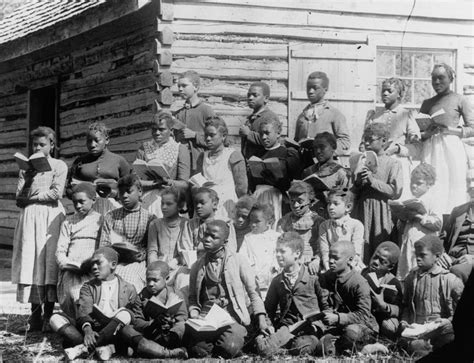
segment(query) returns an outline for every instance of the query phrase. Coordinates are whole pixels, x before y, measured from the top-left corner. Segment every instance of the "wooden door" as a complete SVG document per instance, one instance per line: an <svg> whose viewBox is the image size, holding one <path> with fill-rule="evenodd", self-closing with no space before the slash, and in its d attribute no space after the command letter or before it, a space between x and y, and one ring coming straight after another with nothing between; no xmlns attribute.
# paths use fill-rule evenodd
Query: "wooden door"
<svg viewBox="0 0 474 363"><path fill-rule="evenodd" d="M327 44L305 43L291 43L289 51L289 136L294 137L296 119L303 109L308 103L306 95L306 81L309 74L315 71L321 71L326 73L330 81L326 99L343 113L346 118L351 137L351 149L357 150L362 134L367 111L375 106L376 79L375 62L375 48L365 44Z"/></svg>

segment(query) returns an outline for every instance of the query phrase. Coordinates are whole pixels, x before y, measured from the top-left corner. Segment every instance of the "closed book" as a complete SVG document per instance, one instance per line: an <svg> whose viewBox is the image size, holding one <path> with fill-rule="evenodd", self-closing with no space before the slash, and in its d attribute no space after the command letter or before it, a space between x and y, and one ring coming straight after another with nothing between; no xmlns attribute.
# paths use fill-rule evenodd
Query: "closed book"
<svg viewBox="0 0 474 363"><path fill-rule="evenodd" d="M389 206L391 210L392 215L397 218L401 220L411 220L415 214L422 215L428 214L426 208L420 200L415 198L416 199L410 199L403 201L393 201L389 200Z"/></svg>

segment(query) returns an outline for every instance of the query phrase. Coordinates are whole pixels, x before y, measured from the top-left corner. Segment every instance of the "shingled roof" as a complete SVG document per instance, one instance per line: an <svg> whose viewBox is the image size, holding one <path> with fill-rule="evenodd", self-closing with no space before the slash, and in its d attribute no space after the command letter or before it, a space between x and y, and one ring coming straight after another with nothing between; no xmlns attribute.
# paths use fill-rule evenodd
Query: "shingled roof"
<svg viewBox="0 0 474 363"><path fill-rule="evenodd" d="M66 21L80 14L89 9L94 8L106 2L106 0L28 0L5 17L0 23L0 44L15 40L56 25L61 22Z"/></svg>

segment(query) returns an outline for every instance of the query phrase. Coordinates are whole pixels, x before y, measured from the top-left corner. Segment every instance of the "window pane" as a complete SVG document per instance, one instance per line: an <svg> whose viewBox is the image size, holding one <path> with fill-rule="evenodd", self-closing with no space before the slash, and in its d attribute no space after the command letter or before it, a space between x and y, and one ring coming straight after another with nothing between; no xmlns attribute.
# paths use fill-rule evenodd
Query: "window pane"
<svg viewBox="0 0 474 363"><path fill-rule="evenodd" d="M433 91L431 84L431 81L425 81L415 80L414 83L414 96L415 98L414 103L419 104L421 104L424 100L432 97Z"/></svg>
<svg viewBox="0 0 474 363"><path fill-rule="evenodd" d="M434 63L436 64L441 63L445 63L452 66L452 54L448 52L444 53L440 53L434 54Z"/></svg>
<svg viewBox="0 0 474 363"><path fill-rule="evenodd" d="M412 74L412 55L409 53L402 53L404 54L397 53L395 57L396 75L404 77L413 75Z"/></svg>
<svg viewBox="0 0 474 363"><path fill-rule="evenodd" d="M393 52L389 51L379 51L377 55L377 76L380 77L389 77L394 74L394 61Z"/></svg>
<svg viewBox="0 0 474 363"><path fill-rule="evenodd" d="M417 54L414 56L415 64L415 77L425 78L429 78L430 77L430 73L432 69L431 58L431 54Z"/></svg>
<svg viewBox="0 0 474 363"><path fill-rule="evenodd" d="M403 80L405 87L405 92L403 97L401 101L402 105L404 103L413 103L412 96L412 85L413 81L409 80Z"/></svg>

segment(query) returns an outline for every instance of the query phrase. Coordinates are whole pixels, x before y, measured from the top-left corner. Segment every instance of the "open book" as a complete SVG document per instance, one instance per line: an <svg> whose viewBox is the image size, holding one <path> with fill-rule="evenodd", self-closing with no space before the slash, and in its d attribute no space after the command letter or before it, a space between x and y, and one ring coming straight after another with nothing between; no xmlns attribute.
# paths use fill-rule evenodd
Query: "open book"
<svg viewBox="0 0 474 363"><path fill-rule="evenodd" d="M425 131L432 123L433 122L441 126L448 127L450 123L448 119L445 115L445 111L442 107L441 109L435 112L431 115L430 115L423 113L418 113L415 117L415 119L420 129L420 131Z"/></svg>
<svg viewBox="0 0 474 363"><path fill-rule="evenodd" d="M281 167L279 159L275 157L263 160L260 158L255 156L251 156L248 161L248 165L252 176L256 178L262 178L262 171L266 169L271 171L275 178L279 179L284 177Z"/></svg>
<svg viewBox="0 0 474 363"><path fill-rule="evenodd" d="M68 261L63 267L63 269L67 270L80 271L81 269L81 263L73 261Z"/></svg>
<svg viewBox="0 0 474 363"><path fill-rule="evenodd" d="M352 174L356 175L360 173L364 167L367 167L372 173L376 172L378 165L378 159L376 153L370 150L369 150L362 153L358 152L352 153L349 158L349 164Z"/></svg>
<svg viewBox="0 0 474 363"><path fill-rule="evenodd" d="M190 268L197 260L197 251L195 250L183 250L182 249L181 254L186 265Z"/></svg>
<svg viewBox="0 0 474 363"><path fill-rule="evenodd" d="M234 321L228 312L219 307L218 305L214 304L209 311L205 317L193 319L188 319L185 323L192 328L197 331L215 331L225 326L232 325Z"/></svg>
<svg viewBox="0 0 474 363"><path fill-rule="evenodd" d="M315 312L314 312L304 315L303 314L303 319L293 324L288 327L290 332L290 333L294 334L296 333L304 326L308 323L310 323L314 321L320 320L324 317L324 313L319 311Z"/></svg>
<svg viewBox="0 0 474 363"><path fill-rule="evenodd" d="M191 183L193 187L205 187L212 188L216 184L208 180L204 177L202 173L199 173L194 175L189 179L189 183Z"/></svg>
<svg viewBox="0 0 474 363"><path fill-rule="evenodd" d="M437 329L440 325L440 323L432 321L424 324L420 324L414 323L405 328L401 334L402 337L415 339L427 334Z"/></svg>
<svg viewBox="0 0 474 363"><path fill-rule="evenodd" d="M307 149L312 149L314 140L314 138L305 138L298 141L289 138L285 138L284 140L285 146L290 147L292 147L296 149L302 148Z"/></svg>
<svg viewBox="0 0 474 363"><path fill-rule="evenodd" d="M403 201L395 201L389 200L389 206L391 210L392 215L401 220L408 220L412 219L414 214L426 215L427 211L423 203L418 199L410 199Z"/></svg>
<svg viewBox="0 0 474 363"><path fill-rule="evenodd" d="M381 293L383 289L387 289L396 292L397 290L395 285L385 284L381 284L375 272L371 272L367 274L367 280L369 284L369 286L373 291L374 293L379 294Z"/></svg>
<svg viewBox="0 0 474 363"><path fill-rule="evenodd" d="M164 179L170 179L170 176L165 166L160 162L156 160L152 160L147 163L145 160L138 159L133 162L132 167L141 180L154 180L158 178L152 176L156 176Z"/></svg>
<svg viewBox="0 0 474 363"><path fill-rule="evenodd" d="M42 152L38 152L33 154L28 158L21 153L18 152L14 154L15 160L21 170L28 170L33 169L39 172L44 172L51 171L52 169L46 157Z"/></svg>
<svg viewBox="0 0 474 363"><path fill-rule="evenodd" d="M314 174L311 175L303 179L303 181L311 185L315 191L321 192L326 191L331 189L329 187L321 178Z"/></svg>
<svg viewBox="0 0 474 363"><path fill-rule="evenodd" d="M175 315L179 309L183 300L176 294L170 291L168 295L166 303L164 303L156 296L154 296L148 300L145 308L148 314L152 317L156 317L162 314L167 314L171 316Z"/></svg>

